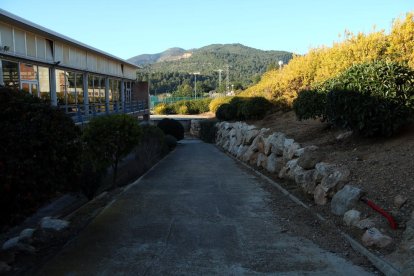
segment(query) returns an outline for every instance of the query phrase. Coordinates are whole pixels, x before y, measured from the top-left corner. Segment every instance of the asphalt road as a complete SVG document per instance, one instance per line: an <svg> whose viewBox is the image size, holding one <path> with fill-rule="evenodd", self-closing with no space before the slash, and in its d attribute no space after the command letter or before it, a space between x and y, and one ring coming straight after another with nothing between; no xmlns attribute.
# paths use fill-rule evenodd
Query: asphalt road
<svg viewBox="0 0 414 276"><path fill-rule="evenodd" d="M71 242L40 271L39 275L250 275L261 274L294 275L370 275L362 269L337 256L322 249L307 239L286 234L278 222L278 215L269 208L270 195L261 188L260 180L212 145L202 143L197 140L187 140L179 144L176 150L163 160L143 178L120 196L111 205L104 209L80 235Z"/></svg>

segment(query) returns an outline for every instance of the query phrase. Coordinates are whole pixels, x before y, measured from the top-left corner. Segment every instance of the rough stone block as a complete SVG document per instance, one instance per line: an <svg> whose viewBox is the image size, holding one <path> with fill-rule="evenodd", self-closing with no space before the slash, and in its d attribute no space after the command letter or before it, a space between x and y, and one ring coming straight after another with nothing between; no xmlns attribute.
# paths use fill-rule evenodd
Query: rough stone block
<svg viewBox="0 0 414 276"><path fill-rule="evenodd" d="M350 210L345 213L343 218L345 225L349 226L353 226L357 224L360 220L360 215L362 214L358 211L353 209L351 210Z"/></svg>
<svg viewBox="0 0 414 276"><path fill-rule="evenodd" d="M32 240L33 235L35 231L36 230L32 228L28 228L23 230L22 230L19 236L19 241L23 242L28 243Z"/></svg>
<svg viewBox="0 0 414 276"><path fill-rule="evenodd" d="M367 229L375 227L375 223L373 219L369 218L365 218L367 219L360 220L355 226L360 229Z"/></svg>
<svg viewBox="0 0 414 276"><path fill-rule="evenodd" d="M382 248L386 247L392 243L392 238L388 236L381 233L378 229L374 228L371 228L367 230L366 231L362 237L362 243L366 246L377 246L381 248Z"/></svg>
<svg viewBox="0 0 414 276"><path fill-rule="evenodd" d="M19 237L15 237L11 238L5 241L2 246L2 250L7 250L17 247L17 245L19 242Z"/></svg>
<svg viewBox="0 0 414 276"><path fill-rule="evenodd" d="M303 152L298 159L298 165L305 169L306 170L315 168L316 164L321 162L324 157L322 153L317 151L317 147L304 147ZM295 155L296 154L300 149L296 151Z"/></svg>
<svg viewBox="0 0 414 276"><path fill-rule="evenodd" d="M323 189L321 184L320 184L316 186L314 193L314 200L316 204L320 205L324 205L326 204L328 200L327 197L327 192Z"/></svg>
<svg viewBox="0 0 414 276"><path fill-rule="evenodd" d="M394 201L394 206L398 209L399 209L407 202L408 198L404 196L400 195L396 195L398 196L395 196Z"/></svg>
<svg viewBox="0 0 414 276"><path fill-rule="evenodd" d="M278 157L277 156L274 152L267 157L266 170L271 173L279 173L283 165L283 161L282 158Z"/></svg>
<svg viewBox="0 0 414 276"><path fill-rule="evenodd" d="M313 195L316 187L316 184L313 178L313 174L315 173L315 170L305 170L300 167L301 166L296 166L298 167L294 170L295 178L295 182L301 187L304 192L308 194Z"/></svg>
<svg viewBox="0 0 414 276"><path fill-rule="evenodd" d="M352 208L359 200L363 194L362 190L356 187L349 185L345 185L344 188L337 192L333 197L331 203L331 211L333 214L342 216L346 212Z"/></svg>
<svg viewBox="0 0 414 276"><path fill-rule="evenodd" d="M42 218L40 225L42 229L47 230L61 231L69 226L69 222L64 220L58 219L54 219L50 217L46 217Z"/></svg>

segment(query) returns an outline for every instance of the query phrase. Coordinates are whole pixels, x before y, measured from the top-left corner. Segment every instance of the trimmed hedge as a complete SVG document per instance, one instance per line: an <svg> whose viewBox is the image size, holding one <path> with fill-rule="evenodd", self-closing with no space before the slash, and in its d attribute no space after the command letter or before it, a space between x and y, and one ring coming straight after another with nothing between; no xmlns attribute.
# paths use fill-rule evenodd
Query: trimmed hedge
<svg viewBox="0 0 414 276"><path fill-rule="evenodd" d="M273 105L269 101L262 97L233 97L229 103L224 103L217 109L216 114L216 118L220 120L224 120L228 121L235 120L244 120L261 119L273 109Z"/></svg>
<svg viewBox="0 0 414 276"><path fill-rule="evenodd" d="M317 118L326 119L326 100L327 92L323 91L313 90L304 90L299 92L298 97L294 100L293 105L293 109L296 115L299 120L315 119Z"/></svg>
<svg viewBox="0 0 414 276"><path fill-rule="evenodd" d="M142 134L138 145L135 150L135 159L140 165L138 169L143 173L153 166L161 157L168 153L169 149L165 141L165 135L161 129L155 126L149 125L141 125Z"/></svg>
<svg viewBox="0 0 414 276"><path fill-rule="evenodd" d="M204 113L209 111L209 105L212 100L211 98L203 98L205 99L188 100L184 100L173 103L166 104L162 103L157 105L154 109L154 113L162 115L169 114L181 114L185 115L192 114L190 115Z"/></svg>
<svg viewBox="0 0 414 276"><path fill-rule="evenodd" d="M235 97L233 96L227 96L223 97L219 97L215 98L210 102L209 107L210 112L216 113L216 112L221 105L228 103Z"/></svg>
<svg viewBox="0 0 414 276"><path fill-rule="evenodd" d="M165 135L165 139L164 140L166 144L169 149L169 150L173 150L177 145L177 140L173 135L167 134L169 135Z"/></svg>
<svg viewBox="0 0 414 276"><path fill-rule="evenodd" d="M72 191L77 189L77 180L81 155L80 130L64 112L53 107L49 103L45 102L22 91L16 91L5 88L0 88L0 128L3 133L0 138L0 228L17 223L60 192Z"/></svg>
<svg viewBox="0 0 414 276"><path fill-rule="evenodd" d="M272 104L266 99L262 97L252 97L250 98L244 98L246 99L238 104L240 104L239 108L240 112L240 117L247 119L263 119L268 112L272 109Z"/></svg>
<svg viewBox="0 0 414 276"><path fill-rule="evenodd" d="M163 118L157 125L164 133L166 135L171 135L175 137L177 141L182 140L184 137L184 128L182 124L176 120L167 118Z"/></svg>
<svg viewBox="0 0 414 276"><path fill-rule="evenodd" d="M200 123L200 130L199 135L201 140L207 143L215 143L216 134L217 132L217 128L216 126L217 120L201 120Z"/></svg>

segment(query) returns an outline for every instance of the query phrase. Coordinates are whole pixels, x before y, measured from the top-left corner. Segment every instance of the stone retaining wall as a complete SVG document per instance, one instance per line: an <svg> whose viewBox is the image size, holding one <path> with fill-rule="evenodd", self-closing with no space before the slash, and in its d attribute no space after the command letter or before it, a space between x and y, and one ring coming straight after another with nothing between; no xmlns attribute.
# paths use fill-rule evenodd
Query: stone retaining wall
<svg viewBox="0 0 414 276"><path fill-rule="evenodd" d="M318 150L318 146L311 146L303 147L294 140L279 132L270 132L270 130L265 128L259 129L253 125L249 125L243 122L238 122L232 123L226 122L222 122L217 124L218 131L216 139L217 145L237 158L247 163L264 169L282 179L287 179L295 182L306 193L313 196L315 203L322 205L326 204L332 196L347 183L351 172L345 167L327 163L323 161L324 156Z"/></svg>
<svg viewBox="0 0 414 276"><path fill-rule="evenodd" d="M301 188L303 192L313 197L316 204L325 206L330 200L330 208L332 213L339 216L343 216L344 225L355 227L365 231L361 239L362 243L366 246L386 247L393 243L389 236L385 235L375 227L377 223L374 217L363 218L363 214L355 209L360 209L360 198L365 194L362 190L349 184L350 171L344 166L323 162L325 156L319 151L317 146L309 146L303 147L296 141L279 132L272 132L268 129L261 128L241 122L221 122L216 125L218 130L215 144L245 163L264 169L280 178L292 181ZM414 213L408 218L402 240L393 254L393 264L401 271L407 275L414 275Z"/></svg>

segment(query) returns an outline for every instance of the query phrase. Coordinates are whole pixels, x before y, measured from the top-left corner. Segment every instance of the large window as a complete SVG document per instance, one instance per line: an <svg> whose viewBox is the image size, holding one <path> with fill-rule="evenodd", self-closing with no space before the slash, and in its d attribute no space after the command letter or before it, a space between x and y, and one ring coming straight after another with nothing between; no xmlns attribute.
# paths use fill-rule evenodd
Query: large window
<svg viewBox="0 0 414 276"><path fill-rule="evenodd" d="M131 82L127 81L125 82L124 83L124 89L125 103L130 104L132 100L132 96L131 91L132 91Z"/></svg>
<svg viewBox="0 0 414 276"><path fill-rule="evenodd" d="M92 112L104 112L105 110L105 78L99 76L93 75L89 75L88 80L88 91L89 101L91 108Z"/></svg>
<svg viewBox="0 0 414 276"><path fill-rule="evenodd" d="M56 70L56 89L58 104L64 107L65 111L68 113L73 113L78 112L83 110L82 107L84 102L83 89L83 75L84 74L70 71Z"/></svg>
<svg viewBox="0 0 414 276"><path fill-rule="evenodd" d="M76 73L75 86L77 97L77 103L79 104L83 104L84 100L83 82L83 74L81 73Z"/></svg>
<svg viewBox="0 0 414 276"><path fill-rule="evenodd" d="M58 105L65 106L67 105L67 91L68 81L68 77L65 71L57 69L56 72L56 93L57 97Z"/></svg>
<svg viewBox="0 0 414 276"><path fill-rule="evenodd" d="M39 66L38 69L39 86L40 92L40 97L45 100L50 100L50 78L49 68L45 67Z"/></svg>
<svg viewBox="0 0 414 276"><path fill-rule="evenodd" d="M7 87L15 89L19 89L19 74L18 63L2 60L2 69L3 83L5 87Z"/></svg>
<svg viewBox="0 0 414 276"><path fill-rule="evenodd" d="M117 110L120 108L120 104L119 104L121 99L120 94L120 86L121 82L119 80L113 79L109 79L109 99L110 105L109 107L111 111L116 110Z"/></svg>
<svg viewBox="0 0 414 276"><path fill-rule="evenodd" d="M30 81L38 81L38 67L35 65L30 64L20 63L20 77L23 82L23 80Z"/></svg>
<svg viewBox="0 0 414 276"><path fill-rule="evenodd" d="M20 79L21 89L26 92L33 95L33 96L40 97L39 85L38 80L38 66L36 65L28 64L24 63L20 63Z"/></svg>

